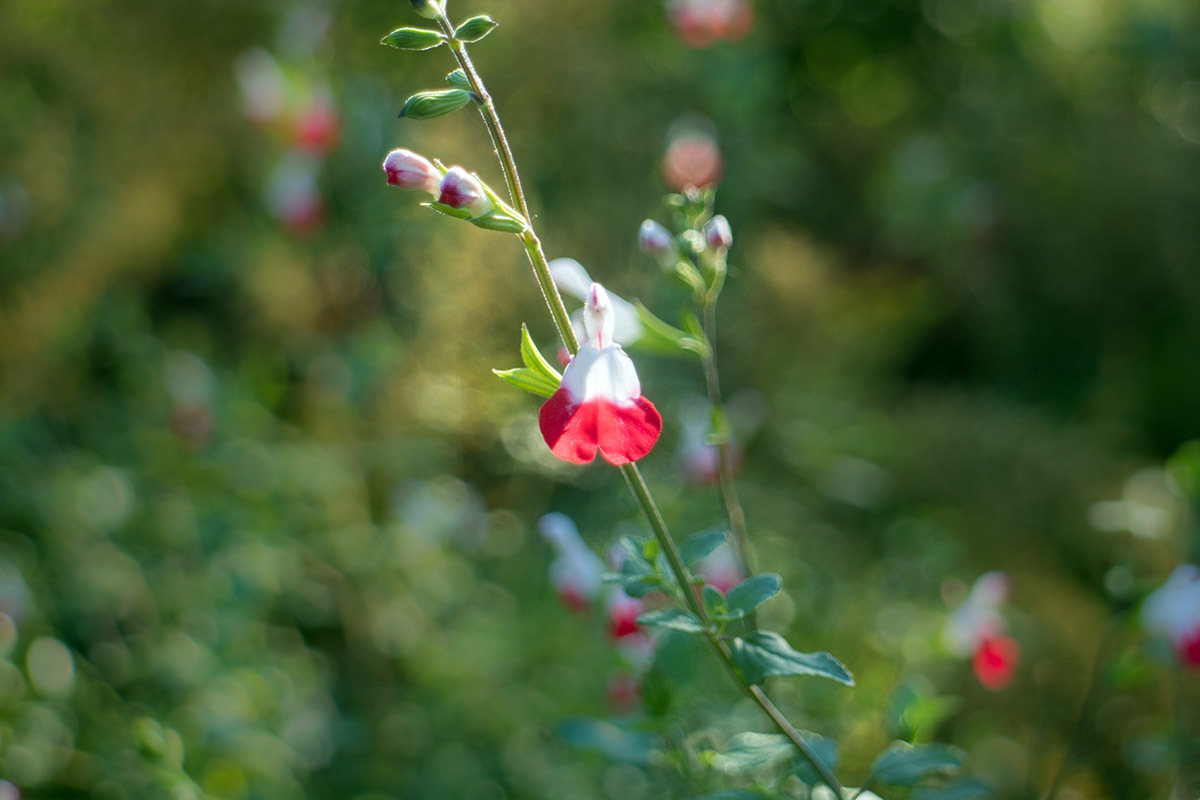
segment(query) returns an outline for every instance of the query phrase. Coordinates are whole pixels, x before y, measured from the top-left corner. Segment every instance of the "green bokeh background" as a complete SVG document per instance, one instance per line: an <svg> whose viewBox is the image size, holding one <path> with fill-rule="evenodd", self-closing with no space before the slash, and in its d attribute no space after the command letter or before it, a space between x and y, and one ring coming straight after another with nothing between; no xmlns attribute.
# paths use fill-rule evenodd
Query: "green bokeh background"
<svg viewBox="0 0 1200 800"><path fill-rule="evenodd" d="M229 0L7 0L0 7L0 772L28 798L684 798L721 787L570 746L557 728L564 718L609 716L605 685L622 667L597 618L572 616L556 603L535 521L548 510L569 513L598 553L638 516L615 471L555 464L536 435L536 400L500 384L490 369L515 366L520 322L550 352L554 336L518 242L420 210L417 197L385 186L378 163L401 145L501 180L484 128L469 110L423 123L395 119L409 92L439 87L453 64L447 52L401 53L376 44L392 28L418 22L405 2L356 0L317 5ZM874 755L896 737L962 746L969 770L1003 797L1036 797L1065 760L1060 798L1159 797L1196 779L1198 682L1138 629L1135 605L1180 562L1200 558L1185 480L1166 481L1161 464L1200 429L1200 9L1184 0L759 0L747 39L693 50L676 38L657 0L450 2L452 16L489 12L502 26L472 51L505 120L549 256L575 256L611 288L674 320L680 296L634 246L639 221L664 215L659 164L672 122L687 111L713 121L726 164L717 202L736 232L718 348L726 391L766 410L765 422L746 437L740 483L760 561L783 574L786 594L763 611L802 650L830 649L856 673L854 690L797 680L772 688L796 724L839 739L844 779L861 782ZM271 51L299 83L329 81L342 135L320 169L325 224L298 237L270 217L262 190L285 145L242 115L233 63L249 47ZM1013 686L989 693L937 644L947 609L982 571L1011 575L1010 631L1023 650ZM682 481L675 456L681 410L704 386L692 361L639 358L643 386L668 422L644 469L679 535L720 522L719 497ZM703 747L764 724L700 654L673 712ZM1097 531L1095 503L1116 500L1159 521L1152 529ZM290 25L306 7L332 20L316 47L298 48Z"/></svg>

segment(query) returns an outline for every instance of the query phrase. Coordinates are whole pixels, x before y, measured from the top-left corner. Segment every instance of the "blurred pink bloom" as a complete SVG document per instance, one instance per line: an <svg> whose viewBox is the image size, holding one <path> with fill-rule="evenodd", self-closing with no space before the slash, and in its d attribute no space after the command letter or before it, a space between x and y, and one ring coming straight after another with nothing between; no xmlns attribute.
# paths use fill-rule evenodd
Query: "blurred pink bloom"
<svg viewBox="0 0 1200 800"><path fill-rule="evenodd" d="M296 116L292 123L292 134L296 146L310 153L319 154L327 154L336 144L340 135L340 120L336 109L327 93L321 93L311 103Z"/></svg>
<svg viewBox="0 0 1200 800"><path fill-rule="evenodd" d="M688 187L702 188L715 184L721 177L723 165L721 155L714 137L707 133L697 129L689 129L672 137L664 157L662 167L665 183L675 191L683 191Z"/></svg>
<svg viewBox="0 0 1200 800"><path fill-rule="evenodd" d="M641 630L636 620L643 610L643 602L639 599L631 597L621 587L614 587L609 593L607 605L608 631L612 639L619 640L631 636L640 634Z"/></svg>
<svg viewBox="0 0 1200 800"><path fill-rule="evenodd" d="M591 462L598 452L614 466L632 462L647 455L658 439L662 426L661 417L652 403L641 395L640 382L632 361L614 340L615 317L611 300L602 286L592 283L584 311L584 323L588 338L565 369L560 387L539 411L539 425L545 441L555 455L571 463L583 464Z"/></svg>
<svg viewBox="0 0 1200 800"><path fill-rule="evenodd" d="M234 73L241 92L243 113L255 124L266 125L281 117L287 105L288 84L283 72L272 55L262 48L255 47L242 52L234 62Z"/></svg>
<svg viewBox="0 0 1200 800"><path fill-rule="evenodd" d="M1005 634L1007 625L999 610L1007 598L1009 591L1009 580L1005 572L993 571L981 575L976 581L966 599L950 613L942 632L944 644L951 653L961 658L970 658L976 675L982 685L991 690L1001 690L1010 683L1020 658L1019 645Z"/></svg>
<svg viewBox="0 0 1200 800"><path fill-rule="evenodd" d="M268 207L273 216L295 234L305 234L320 226L324 218L324 206L317 184L319 161L308 155L294 151L284 156L268 178L266 189L266 198Z"/></svg>
<svg viewBox="0 0 1200 800"><path fill-rule="evenodd" d="M667 13L671 23L685 43L694 48L705 48L721 40L736 41L745 37L753 27L754 10L749 0L667 0Z"/></svg>
<svg viewBox="0 0 1200 800"><path fill-rule="evenodd" d="M732 548L726 543L718 548L696 565L695 572L703 577L706 582L724 594L742 581L744 577L741 567Z"/></svg>
<svg viewBox="0 0 1200 800"><path fill-rule="evenodd" d="M615 712L625 714L632 712L636 707L641 695L641 681L638 675L631 671L620 671L610 677L607 687L607 700Z"/></svg>
<svg viewBox="0 0 1200 800"><path fill-rule="evenodd" d="M1148 596L1143 606L1141 614L1143 625L1147 631L1167 638L1181 663L1192 668L1200 667L1200 568L1192 564L1181 564L1171 574L1165 584Z"/></svg>
<svg viewBox="0 0 1200 800"><path fill-rule="evenodd" d="M574 522L564 514L553 512L543 516L538 523L539 531L558 556L550 567L550 579L560 599L571 611L580 612L586 610L600 593L603 587L604 562L584 543Z"/></svg>

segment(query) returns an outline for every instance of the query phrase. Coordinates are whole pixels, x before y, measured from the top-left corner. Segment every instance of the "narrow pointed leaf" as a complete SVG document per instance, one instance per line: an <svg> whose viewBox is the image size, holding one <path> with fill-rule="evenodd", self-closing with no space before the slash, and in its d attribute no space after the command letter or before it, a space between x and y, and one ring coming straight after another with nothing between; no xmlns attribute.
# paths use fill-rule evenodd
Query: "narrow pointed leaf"
<svg viewBox="0 0 1200 800"><path fill-rule="evenodd" d="M779 592L783 581L779 575L772 573L764 573L750 577L729 590L726 597L728 609L728 615L735 618L748 615L756 608Z"/></svg>
<svg viewBox="0 0 1200 800"><path fill-rule="evenodd" d="M683 540L679 548L681 557L685 564L690 565L702 560L726 542L727 538L725 530L719 529L713 529L696 533Z"/></svg>
<svg viewBox="0 0 1200 800"><path fill-rule="evenodd" d="M561 383L562 377L560 373L551 366L541 353L532 339L527 326L522 324L520 351L523 364L528 368L538 373L548 380L553 382L556 386Z"/></svg>
<svg viewBox="0 0 1200 800"><path fill-rule="evenodd" d="M470 214L469 210L456 208L437 202L428 202L420 204L443 215L449 216L458 219L467 219Z"/></svg>
<svg viewBox="0 0 1200 800"><path fill-rule="evenodd" d="M827 678L848 685L853 685L853 678L843 664L828 652L802 653L794 650L782 636L775 632L759 630L733 640L731 648L734 663L748 683L759 684L769 676L792 676L811 675Z"/></svg>
<svg viewBox="0 0 1200 800"><path fill-rule="evenodd" d="M454 70L446 76L446 82L453 88L465 91L471 91L471 85L464 71L460 68Z"/></svg>
<svg viewBox="0 0 1200 800"><path fill-rule="evenodd" d="M471 223L483 229L507 233L521 233L528 227L524 221L496 211L492 211L483 216L469 219Z"/></svg>
<svg viewBox="0 0 1200 800"><path fill-rule="evenodd" d="M460 89L443 90L422 92L413 95L407 99L399 115L402 118L421 120L435 118L452 112L466 105L471 99L471 93Z"/></svg>
<svg viewBox="0 0 1200 800"><path fill-rule="evenodd" d="M381 44L404 50L428 50L443 44L446 40L442 34L436 31L418 28L405 27L391 32L381 40Z"/></svg>
<svg viewBox="0 0 1200 800"><path fill-rule="evenodd" d="M527 368L516 368L507 370L499 370L493 369L493 373L510 385L539 396L549 398L558 390L558 383L546 381L544 377L536 372Z"/></svg>
<svg viewBox="0 0 1200 800"><path fill-rule="evenodd" d="M910 786L930 775L956 772L962 765L962 755L960 751L947 745L937 744L914 746L904 742L896 742L878 756L871 767L871 775L878 782L893 786Z"/></svg>
<svg viewBox="0 0 1200 800"><path fill-rule="evenodd" d="M679 609L666 609L644 613L637 618L638 624L650 627L660 627L690 633L701 633L705 630L703 625L694 615Z"/></svg>

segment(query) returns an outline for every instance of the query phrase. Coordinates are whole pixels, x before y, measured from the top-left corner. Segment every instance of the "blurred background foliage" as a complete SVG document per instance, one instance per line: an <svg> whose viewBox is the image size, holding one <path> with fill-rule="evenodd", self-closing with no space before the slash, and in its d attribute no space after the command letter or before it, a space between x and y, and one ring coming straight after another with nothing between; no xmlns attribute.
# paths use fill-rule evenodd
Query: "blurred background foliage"
<svg viewBox="0 0 1200 800"><path fill-rule="evenodd" d="M517 242L433 216L384 183L378 164L389 148L404 146L501 180L483 127L468 111L420 124L394 118L409 92L438 87L453 65L445 51L407 55L378 46L379 36L417 20L399 0L239 2L235 0L9 0L0 6L0 772L0 792L31 798L647 798L701 793L671 770L571 749L556 727L563 718L607 716L606 682L622 668L597 619L570 615L555 602L534 521L549 509L569 513L599 553L637 514L615 471L555 464L535 431L536 403L496 381L490 368L515 366L521 321L550 349L554 337ZM758 0L748 37L692 49L672 29L661 2L449 2L453 17L488 12L502 27L473 50L507 125L550 256L578 257L599 280L672 320L680 299L634 245L639 221L662 214L660 161L673 120L690 111L714 122L726 165L717 203L736 230L719 344L727 390L750 389L766 420L747 441L740 482L760 560L783 573L788 595L763 610L802 650L831 649L857 674L855 690L788 682L775 689L796 723L841 740L843 777L853 783L891 738L949 741L965 749L969 769L1003 797L1035 797L1062 768L1059 798L1165 796L1196 756L1198 684L1142 635L1131 609L1181 561L1200 557L1185 492L1160 467L1198 428L1200 357L1200 6L1179 0ZM989 693L937 643L947 612L978 574L999 568L1011 575L1010 629L1023 655L1013 684ZM641 358L643 386L668 418L663 440L643 465L679 535L720 523L716 492L690 486L679 471L680 413L704 387L693 362ZM235 67L248 51L270 54L299 94L329 104L339 135L292 154L292 134L247 119ZM698 658L683 727L715 741L764 723Z"/></svg>

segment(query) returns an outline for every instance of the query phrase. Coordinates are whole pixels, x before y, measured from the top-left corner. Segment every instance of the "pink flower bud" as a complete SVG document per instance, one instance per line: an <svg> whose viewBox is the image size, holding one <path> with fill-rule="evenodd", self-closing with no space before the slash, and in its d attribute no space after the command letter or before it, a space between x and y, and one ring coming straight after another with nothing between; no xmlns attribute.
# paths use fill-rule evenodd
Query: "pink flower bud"
<svg viewBox="0 0 1200 800"><path fill-rule="evenodd" d="M638 235L638 246L642 252L653 255L662 255L671 252L674 247L674 239L669 230L659 223L653 220L647 219L641 224Z"/></svg>
<svg viewBox="0 0 1200 800"><path fill-rule="evenodd" d="M706 243L709 248L716 250L726 250L732 245L732 232L728 220L722 215L716 215L705 224L703 231Z"/></svg>
<svg viewBox="0 0 1200 800"><path fill-rule="evenodd" d="M396 149L390 152L383 163L383 167L387 175L387 183L407 189L419 189L437 197L439 193L442 176L441 172L426 158L406 149Z"/></svg>
<svg viewBox="0 0 1200 800"><path fill-rule="evenodd" d="M459 166L453 166L441 180L439 202L456 209L468 209L473 217L479 217L486 214L492 209L492 205L478 179Z"/></svg>

